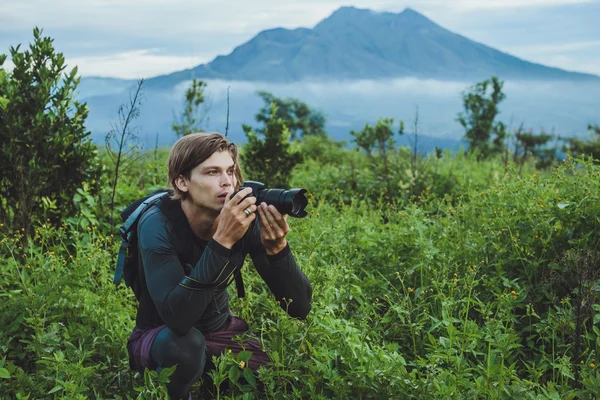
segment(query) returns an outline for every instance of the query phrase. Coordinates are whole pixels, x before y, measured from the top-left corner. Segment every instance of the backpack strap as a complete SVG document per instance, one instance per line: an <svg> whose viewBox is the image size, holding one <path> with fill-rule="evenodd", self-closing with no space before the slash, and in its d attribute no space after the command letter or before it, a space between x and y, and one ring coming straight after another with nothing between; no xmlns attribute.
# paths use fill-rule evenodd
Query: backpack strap
<svg viewBox="0 0 600 400"><path fill-rule="evenodd" d="M116 267L113 282L117 286L122 279L125 261L127 253L127 249L129 246L132 232L137 226L137 221L142 214L149 208L169 193L165 191L150 196L139 205L128 217L123 225L119 229L122 240L118 255Z"/></svg>
<svg viewBox="0 0 600 400"><path fill-rule="evenodd" d="M245 296L245 291L242 272L240 267L236 272L235 279L236 283L236 287L239 299L240 298L244 298Z"/></svg>
<svg viewBox="0 0 600 400"><path fill-rule="evenodd" d="M122 279L124 271L124 267L127 255L127 250L130 244L132 234L137 226L137 222L143 213L153 205L159 202L169 192L160 190L160 192L150 195L137 206L126 219L124 223L119 229L122 240L117 259L117 263L113 280L114 285L118 285ZM241 266L233 272L239 299L245 297L245 291ZM202 284L205 289L217 287L218 284ZM122 213L123 218L129 210L129 208ZM227 279L229 285L233 277Z"/></svg>

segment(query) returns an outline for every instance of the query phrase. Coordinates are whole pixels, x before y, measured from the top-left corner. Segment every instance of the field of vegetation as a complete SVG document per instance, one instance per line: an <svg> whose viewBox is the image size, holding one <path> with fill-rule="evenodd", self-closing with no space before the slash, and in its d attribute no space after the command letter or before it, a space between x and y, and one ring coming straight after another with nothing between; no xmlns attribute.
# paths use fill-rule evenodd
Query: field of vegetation
<svg viewBox="0 0 600 400"><path fill-rule="evenodd" d="M217 399L595 399L600 391L600 255L600 167L596 159L571 150L598 147L597 142L575 142L562 157L547 157L547 153L511 150L489 136L503 127L464 118L471 149L454 153L438 150L426 155L394 144L393 136L405 133L388 118L353 134L352 143L336 143L323 132L310 133L324 121L277 113L303 104L267 97L262 128L243 127L249 140L242 148L242 165L246 178L264 181L271 187L303 187L309 191L308 217L290 220L289 241L297 260L313 284L313 308L306 321L289 318L277 304L248 260L243 270L247 297L237 299L235 287L230 288L232 311L247 320L273 362L255 373L244 366L250 355L226 353L216 361L211 390ZM170 370L134 374L129 368L125 343L135 323L136 300L129 288L111 283L120 239L118 212L132 201L165 186L168 148L126 154L125 146L100 149L85 140L85 107L75 103L58 79L43 86L61 68L45 70L31 61L41 53L60 65L49 42L41 40L32 59L16 57L12 74L0 69L0 289L0 399L164 399ZM127 146L126 127L107 138ZM478 99L464 97L468 115L470 99L486 107L485 87ZM65 86L74 88L78 80L74 76ZM201 393L201 381L194 388L194 395ZM483 141L477 129L489 135Z"/></svg>

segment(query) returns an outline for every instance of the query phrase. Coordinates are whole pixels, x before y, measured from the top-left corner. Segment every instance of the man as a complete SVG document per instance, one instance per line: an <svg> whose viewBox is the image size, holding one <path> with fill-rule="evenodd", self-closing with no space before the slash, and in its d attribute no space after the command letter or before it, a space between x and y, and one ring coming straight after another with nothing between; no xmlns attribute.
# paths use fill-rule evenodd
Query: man
<svg viewBox="0 0 600 400"><path fill-rule="evenodd" d="M239 188L242 178L238 162L237 146L218 133L208 134L199 133L185 136L177 141L171 149L168 162L168 177L175 194L148 210L140 219L138 226L139 272L142 288L136 320L136 326L128 342L128 350L132 367L141 372L144 368L157 369L178 365L168 386L170 398L187 399L191 387L202 375L213 355L218 355L227 348L235 352L245 349L254 352L248 366L255 369L269 361L256 340L240 345L231 338L248 330L248 324L229 310L227 287L249 253L257 270L283 308L293 317L304 319L311 309L312 289L307 278L297 265L286 238L289 228L286 216L264 203L257 205L255 196L248 196L252 189L247 188L232 196Z"/></svg>

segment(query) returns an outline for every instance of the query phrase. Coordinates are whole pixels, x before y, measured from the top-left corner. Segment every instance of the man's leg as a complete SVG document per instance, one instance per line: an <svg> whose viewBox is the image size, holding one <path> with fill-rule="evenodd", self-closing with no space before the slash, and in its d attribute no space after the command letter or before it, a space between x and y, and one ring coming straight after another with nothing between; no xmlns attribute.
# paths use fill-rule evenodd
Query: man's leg
<svg viewBox="0 0 600 400"><path fill-rule="evenodd" d="M240 341L232 339L236 336L247 332L249 327L246 321L236 316L232 315L228 324L220 331L205 334L206 346L206 351L209 363L213 355L218 356L227 348L236 354L244 350L252 352L252 356L248 363L248 367L256 371L262 365L266 365L270 360L268 356L262 349L259 342L255 339Z"/></svg>
<svg viewBox="0 0 600 400"><path fill-rule="evenodd" d="M159 332L154 341L151 348L151 355L159 370L177 365L175 372L171 375L169 384L167 385L170 397L173 399L188 399L191 386L199 379L203 372L206 360L206 344L205 339L201 332L193 327L185 336L179 336L166 327Z"/></svg>

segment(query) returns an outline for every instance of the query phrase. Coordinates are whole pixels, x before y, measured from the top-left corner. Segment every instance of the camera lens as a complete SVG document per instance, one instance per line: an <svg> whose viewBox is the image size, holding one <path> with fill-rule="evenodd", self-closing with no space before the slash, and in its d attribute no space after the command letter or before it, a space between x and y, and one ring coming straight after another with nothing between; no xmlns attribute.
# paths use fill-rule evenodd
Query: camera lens
<svg viewBox="0 0 600 400"><path fill-rule="evenodd" d="M299 218L304 218L308 213L304 210L308 203L308 201L304 195L306 193L306 189L293 189L289 190L279 189L265 189L259 192L257 199L258 205L262 202L275 206L279 212Z"/></svg>

